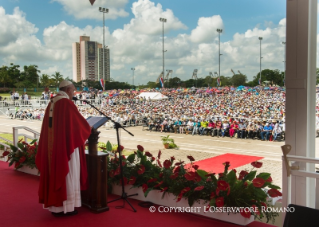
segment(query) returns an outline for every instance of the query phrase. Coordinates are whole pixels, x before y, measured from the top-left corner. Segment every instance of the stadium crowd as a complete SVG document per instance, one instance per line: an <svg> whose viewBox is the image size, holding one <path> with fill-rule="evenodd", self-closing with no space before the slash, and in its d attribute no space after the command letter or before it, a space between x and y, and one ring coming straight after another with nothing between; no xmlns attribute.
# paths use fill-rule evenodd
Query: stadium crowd
<svg viewBox="0 0 319 227"><path fill-rule="evenodd" d="M167 99L157 100L151 100L150 98L136 97L141 91L124 90L110 91L106 93L90 91L91 92L76 92L75 95L80 100L75 102L84 117L95 116L100 115L97 111L85 104L84 100L89 100L94 104L99 107L102 112L117 122L125 126L142 125L151 131L181 133L196 135L207 135L221 137L235 137L245 139L249 138L274 141L279 138L283 140L285 129L285 91L277 88L265 90L261 89L232 89L230 88L222 90L202 88L204 89L198 89L154 89L149 91L160 92L168 97ZM28 119L42 119L44 114L45 109L38 109L16 110L15 113L11 113L11 118Z"/></svg>

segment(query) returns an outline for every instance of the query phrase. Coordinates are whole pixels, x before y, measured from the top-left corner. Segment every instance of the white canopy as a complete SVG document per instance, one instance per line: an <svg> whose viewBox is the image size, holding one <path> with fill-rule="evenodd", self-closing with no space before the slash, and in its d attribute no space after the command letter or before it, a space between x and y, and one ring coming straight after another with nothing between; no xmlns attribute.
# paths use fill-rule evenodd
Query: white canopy
<svg viewBox="0 0 319 227"><path fill-rule="evenodd" d="M137 97L141 98L139 97L143 97L144 99L144 96L147 100L149 99L154 100L158 100L167 99L168 97L164 95L159 92L143 92L137 96Z"/></svg>

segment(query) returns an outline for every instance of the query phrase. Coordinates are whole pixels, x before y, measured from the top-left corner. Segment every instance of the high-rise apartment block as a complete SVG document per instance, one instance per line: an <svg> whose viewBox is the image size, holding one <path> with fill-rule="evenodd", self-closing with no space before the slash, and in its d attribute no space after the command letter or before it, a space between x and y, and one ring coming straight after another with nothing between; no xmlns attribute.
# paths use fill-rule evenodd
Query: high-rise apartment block
<svg viewBox="0 0 319 227"><path fill-rule="evenodd" d="M105 77L103 77L103 51L102 44L94 41L90 41L90 36L80 36L80 43L76 42L72 44L73 62L73 79L76 83L82 80L92 80L97 81L102 78L106 81L110 81L110 52L109 48L105 47L104 50L104 57Z"/></svg>

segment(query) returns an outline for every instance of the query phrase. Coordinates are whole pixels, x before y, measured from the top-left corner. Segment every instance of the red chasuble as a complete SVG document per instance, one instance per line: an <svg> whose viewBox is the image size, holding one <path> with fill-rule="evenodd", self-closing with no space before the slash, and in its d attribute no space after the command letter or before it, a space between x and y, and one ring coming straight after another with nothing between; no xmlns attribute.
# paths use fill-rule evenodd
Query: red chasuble
<svg viewBox="0 0 319 227"><path fill-rule="evenodd" d="M36 160L37 167L40 172L40 182L38 194L39 196L39 202L44 204L44 207L57 206L55 207L63 206L63 201L67 200L66 177L69 171L68 162L70 160L70 156L74 151L75 148L79 148L81 168L80 167L81 190L85 190L87 187L87 177L86 160L84 150L84 144L91 132L91 128L87 122L79 112L77 108L72 101L66 98L62 98L54 103L52 127L49 127L49 114L51 105L51 101L47 108L43 120Z"/></svg>

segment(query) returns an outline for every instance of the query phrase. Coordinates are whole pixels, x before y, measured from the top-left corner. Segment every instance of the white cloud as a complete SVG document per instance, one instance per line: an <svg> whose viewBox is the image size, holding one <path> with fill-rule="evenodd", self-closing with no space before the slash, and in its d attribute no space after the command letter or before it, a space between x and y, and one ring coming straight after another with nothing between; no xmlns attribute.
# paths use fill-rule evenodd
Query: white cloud
<svg viewBox="0 0 319 227"><path fill-rule="evenodd" d="M169 8L164 10L160 4L156 5L148 0L140 0L132 4L133 18L127 24L111 33L106 28L106 45L110 47L111 59L111 78L132 83L132 73L131 68L135 66L135 84L145 84L149 81L155 81L162 70L162 41L161 37L162 25L159 20L160 16L168 19L165 25L165 35L174 30L178 34L165 37L165 70L170 69L174 71L173 76L177 76L184 80L191 78L194 69L198 69L198 77L204 77L210 72L218 71L218 37L217 28L227 29L219 15L203 18L199 18L197 27L191 31L182 31L187 28L174 14ZM12 14L5 13L4 9L0 6L0 31L7 31L0 38L0 59L6 64L13 62L17 64L37 64L42 72L50 75L56 71L60 71L62 75L72 77L72 42L79 42L79 36L85 34L95 41L102 41L102 27L96 27L88 26L81 28L71 25L63 21L58 24L47 27L43 31L43 43L35 35L38 31L35 25L26 20L24 13L16 8ZM263 36L262 45L262 68L279 69L283 71L284 47L281 43L285 38L286 19L282 19L279 23L263 29L257 26L242 33L236 33L231 40L221 43L221 75L232 76L231 68L235 71L239 70L251 79L259 72L259 36ZM123 0L116 4L127 4Z"/></svg>
<svg viewBox="0 0 319 227"><path fill-rule="evenodd" d="M208 17L203 17L199 18L197 27L193 30L192 30L190 38L192 42L199 43L205 42L209 43L215 38L218 36L217 29L223 29L224 27L221 17L218 15L214 15L216 16Z"/></svg>
<svg viewBox="0 0 319 227"><path fill-rule="evenodd" d="M124 9L125 6L128 2L128 0L102 0L96 1L94 5L92 7L88 0L52 0L52 2L57 2L61 4L66 12L71 15L78 19L94 19L101 20L102 18L102 14L98 10L99 7L108 6L105 8L109 8L109 12L105 14L105 19L115 19L119 17L126 17L129 15Z"/></svg>

